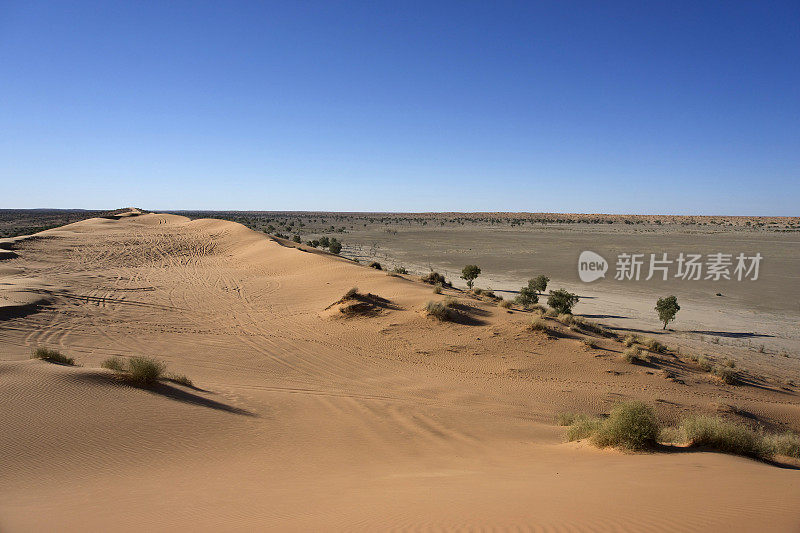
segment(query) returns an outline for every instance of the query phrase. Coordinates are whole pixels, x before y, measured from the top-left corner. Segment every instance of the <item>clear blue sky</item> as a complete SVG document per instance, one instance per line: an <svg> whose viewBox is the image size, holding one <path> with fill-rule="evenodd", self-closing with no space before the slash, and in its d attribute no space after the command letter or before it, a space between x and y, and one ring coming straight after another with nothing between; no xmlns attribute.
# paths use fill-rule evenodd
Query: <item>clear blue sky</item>
<svg viewBox="0 0 800 533"><path fill-rule="evenodd" d="M152 209L207 209L397 211L524 211L800 215L800 1L785 2L295 2L45 2L0 0L0 208L53 207L108 208L134 205Z"/></svg>

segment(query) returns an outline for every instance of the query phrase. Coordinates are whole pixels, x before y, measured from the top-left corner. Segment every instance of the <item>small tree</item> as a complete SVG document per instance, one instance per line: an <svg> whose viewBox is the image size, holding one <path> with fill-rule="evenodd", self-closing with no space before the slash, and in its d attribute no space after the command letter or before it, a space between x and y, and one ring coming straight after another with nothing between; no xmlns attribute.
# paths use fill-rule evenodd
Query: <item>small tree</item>
<svg viewBox="0 0 800 533"><path fill-rule="evenodd" d="M320 245L324 248L328 248L330 246L331 240L326 236L321 236L319 240Z"/></svg>
<svg viewBox="0 0 800 533"><path fill-rule="evenodd" d="M570 293L564 289L559 289L551 292L546 303L560 314L571 314L573 306L578 302L579 298L576 294Z"/></svg>
<svg viewBox="0 0 800 533"><path fill-rule="evenodd" d="M527 309L538 303L539 299L537 292L533 289L531 287L529 282L529 285L521 288L517 297L516 301L525 308Z"/></svg>
<svg viewBox="0 0 800 533"><path fill-rule="evenodd" d="M543 293L545 291L550 280L550 278L544 275L540 275L535 278L528 281L528 286L539 293Z"/></svg>
<svg viewBox="0 0 800 533"><path fill-rule="evenodd" d="M680 307L677 302L677 298L673 295L671 296L659 298L655 307L655 309L658 313L659 319L663 324L663 329L666 329L669 322L674 321L677 313L680 309Z"/></svg>
<svg viewBox="0 0 800 533"><path fill-rule="evenodd" d="M329 251L334 254L338 255L341 251L342 249L342 245L336 238L330 240L329 245Z"/></svg>
<svg viewBox="0 0 800 533"><path fill-rule="evenodd" d="M474 281L479 275L481 273L481 269L476 265L466 265L462 270L462 274L461 278L466 280L468 288L472 289Z"/></svg>
<svg viewBox="0 0 800 533"><path fill-rule="evenodd" d="M293 242L297 243L301 243L301 237L299 234L295 234L293 237Z"/></svg>

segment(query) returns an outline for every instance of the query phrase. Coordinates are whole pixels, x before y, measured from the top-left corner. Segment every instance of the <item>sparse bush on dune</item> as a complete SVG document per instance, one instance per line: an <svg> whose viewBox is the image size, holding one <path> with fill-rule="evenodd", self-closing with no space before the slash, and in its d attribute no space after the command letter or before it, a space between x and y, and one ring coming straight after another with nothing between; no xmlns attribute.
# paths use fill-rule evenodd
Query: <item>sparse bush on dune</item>
<svg viewBox="0 0 800 533"><path fill-rule="evenodd" d="M567 430L567 439L571 442L588 438L596 432L601 427L603 420L596 417L591 417L584 415L573 415L572 419Z"/></svg>
<svg viewBox="0 0 800 533"><path fill-rule="evenodd" d="M766 442L773 454L796 458L800 459L800 436L790 432L780 434L770 435L766 437Z"/></svg>
<svg viewBox="0 0 800 533"><path fill-rule="evenodd" d="M554 309L549 309L543 314L548 317L555 318L560 314L558 310Z"/></svg>
<svg viewBox="0 0 800 533"><path fill-rule="evenodd" d="M509 300L501 299L498 304L501 308L505 308L506 309L511 308L512 303Z"/></svg>
<svg viewBox="0 0 800 533"><path fill-rule="evenodd" d="M611 412L608 418L604 420L591 437L593 443L600 447L614 446L629 450L639 450L651 447L656 444L659 433L659 426L653 409L641 401L631 401L617 405Z"/></svg>
<svg viewBox="0 0 800 533"><path fill-rule="evenodd" d="M104 361L101 366L104 368L114 371L119 377L137 386L148 387L153 385L161 379L168 379L178 383L191 385L191 381L188 377L179 375L164 376L166 365L154 358L148 357L132 357L126 360L118 357L112 357Z"/></svg>
<svg viewBox="0 0 800 533"><path fill-rule="evenodd" d="M530 329L534 331L541 332L549 334L554 333L550 327L545 319L541 317L537 317L532 319L530 323Z"/></svg>
<svg viewBox="0 0 800 533"><path fill-rule="evenodd" d="M703 447L723 452L765 459L774 454L763 435L743 425L716 417L697 415L683 419L679 426L689 444L694 446Z"/></svg>
<svg viewBox="0 0 800 533"><path fill-rule="evenodd" d="M656 340L651 338L644 340L644 346L650 351L654 353L660 353L662 354L667 352L667 347Z"/></svg>
<svg viewBox="0 0 800 533"><path fill-rule="evenodd" d="M595 349L598 347L597 346L596 342L591 339L583 339L582 342L586 347L591 349Z"/></svg>
<svg viewBox="0 0 800 533"><path fill-rule="evenodd" d="M380 263L375 261L372 261L368 266L371 268L378 270L382 270L382 267Z"/></svg>
<svg viewBox="0 0 800 533"><path fill-rule="evenodd" d="M710 372L713 368L713 364L710 359L704 356L700 356L696 360L697 365L705 372Z"/></svg>
<svg viewBox="0 0 800 533"><path fill-rule="evenodd" d="M358 292L358 288L357 287L353 287L347 291L344 295L341 300L346 300L351 299L357 296Z"/></svg>
<svg viewBox="0 0 800 533"><path fill-rule="evenodd" d="M341 251L342 249L342 245L336 238L330 240L329 251L334 254L338 255Z"/></svg>
<svg viewBox="0 0 800 533"><path fill-rule="evenodd" d="M557 316L557 320L563 324L568 325L568 326L574 324L575 322L573 315L568 313L562 313Z"/></svg>
<svg viewBox="0 0 800 533"><path fill-rule="evenodd" d="M455 311L451 309L452 305L449 305L449 302L437 301L429 301L426 305L425 310L426 314L435 318L441 321L449 321L455 319Z"/></svg>
<svg viewBox="0 0 800 533"><path fill-rule="evenodd" d="M61 353L60 351L43 347L39 347L34 350L31 356L33 358L42 360L54 363L73 366L75 362L74 358L69 357Z"/></svg>
<svg viewBox="0 0 800 533"><path fill-rule="evenodd" d="M180 374L167 374L164 378L170 381L187 387L194 387L192 380L188 376Z"/></svg>
<svg viewBox="0 0 800 533"><path fill-rule="evenodd" d="M557 424L561 426L568 426L574 423L579 417L584 416L577 413L566 412L564 413L559 413L556 418Z"/></svg>
<svg viewBox="0 0 800 533"><path fill-rule="evenodd" d="M639 347L631 346L623 351L622 357L625 362L633 364L633 363L646 362L647 358Z"/></svg>
<svg viewBox="0 0 800 533"><path fill-rule="evenodd" d="M442 284L440 283L438 283L434 285L433 292L435 294L442 294Z"/></svg>
<svg viewBox="0 0 800 533"><path fill-rule="evenodd" d="M445 279L443 275L442 275L437 272L433 271L428 274L421 277L421 281L433 285L440 284L443 286L449 286Z"/></svg>
<svg viewBox="0 0 800 533"><path fill-rule="evenodd" d="M639 343L639 338L635 335L631 335L629 334L624 337L622 342L626 347L630 347L637 343Z"/></svg>
<svg viewBox="0 0 800 533"><path fill-rule="evenodd" d="M106 359L101 365L102 367L116 372L124 372L126 368L124 360L117 356Z"/></svg>
<svg viewBox="0 0 800 533"><path fill-rule="evenodd" d="M161 378L166 368L165 364L153 358L147 357L131 357L128 361L128 374L130 380L140 385L147 386L152 385Z"/></svg>
<svg viewBox="0 0 800 533"><path fill-rule="evenodd" d="M476 295L480 295L479 296L483 294L483 289L479 288L475 288L471 291Z"/></svg>
<svg viewBox="0 0 800 533"><path fill-rule="evenodd" d="M711 370L711 373L725 383L730 385L737 384L738 380L736 372L731 368L724 366L718 365L714 365Z"/></svg>
<svg viewBox="0 0 800 533"><path fill-rule="evenodd" d="M396 266L393 270L394 273L397 274L408 274L408 272L404 267L400 266Z"/></svg>

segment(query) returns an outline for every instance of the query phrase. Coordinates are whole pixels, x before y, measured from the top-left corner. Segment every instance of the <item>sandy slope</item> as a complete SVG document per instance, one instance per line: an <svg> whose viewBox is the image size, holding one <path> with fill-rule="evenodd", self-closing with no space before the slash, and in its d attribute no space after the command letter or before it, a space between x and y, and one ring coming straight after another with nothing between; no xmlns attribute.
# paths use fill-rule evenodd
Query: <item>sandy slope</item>
<svg viewBox="0 0 800 533"><path fill-rule="evenodd" d="M234 223L160 215L81 221L11 245L18 257L0 262L1 297L25 312L4 312L0 326L0 531L79 530L450 530L621 531L751 530L792 531L800 530L800 472L721 454L691 452L630 455L563 442L563 429L553 425L554 414L566 410L605 412L619 398L641 398L653 402L664 420L730 402L770 425L800 428L797 393L753 386L724 386L674 360L662 362L683 384L664 378L659 370L619 363L616 343L600 340L601 350L587 350L575 339L550 340L526 330L527 315L461 297L469 324L441 324L421 316L420 309L433 295L429 287L328 256L289 248ZM148 392L113 382L98 364L109 355L154 355L167 362L171 370L190 375L201 390L166 384ZM394 302L377 316L343 319L323 311L353 285ZM27 360L32 345L59 347L83 364L74 368Z"/></svg>

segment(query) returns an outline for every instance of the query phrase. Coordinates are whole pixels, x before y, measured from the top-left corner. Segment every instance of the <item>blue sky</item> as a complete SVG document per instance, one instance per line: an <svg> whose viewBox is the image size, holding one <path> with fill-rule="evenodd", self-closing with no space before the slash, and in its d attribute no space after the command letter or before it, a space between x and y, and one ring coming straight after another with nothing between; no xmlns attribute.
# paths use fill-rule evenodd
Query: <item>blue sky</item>
<svg viewBox="0 0 800 533"><path fill-rule="evenodd" d="M800 202L800 2L775 2L11 2L0 0L0 208L33 207L192 209L392 211L519 211L797 215Z"/></svg>

